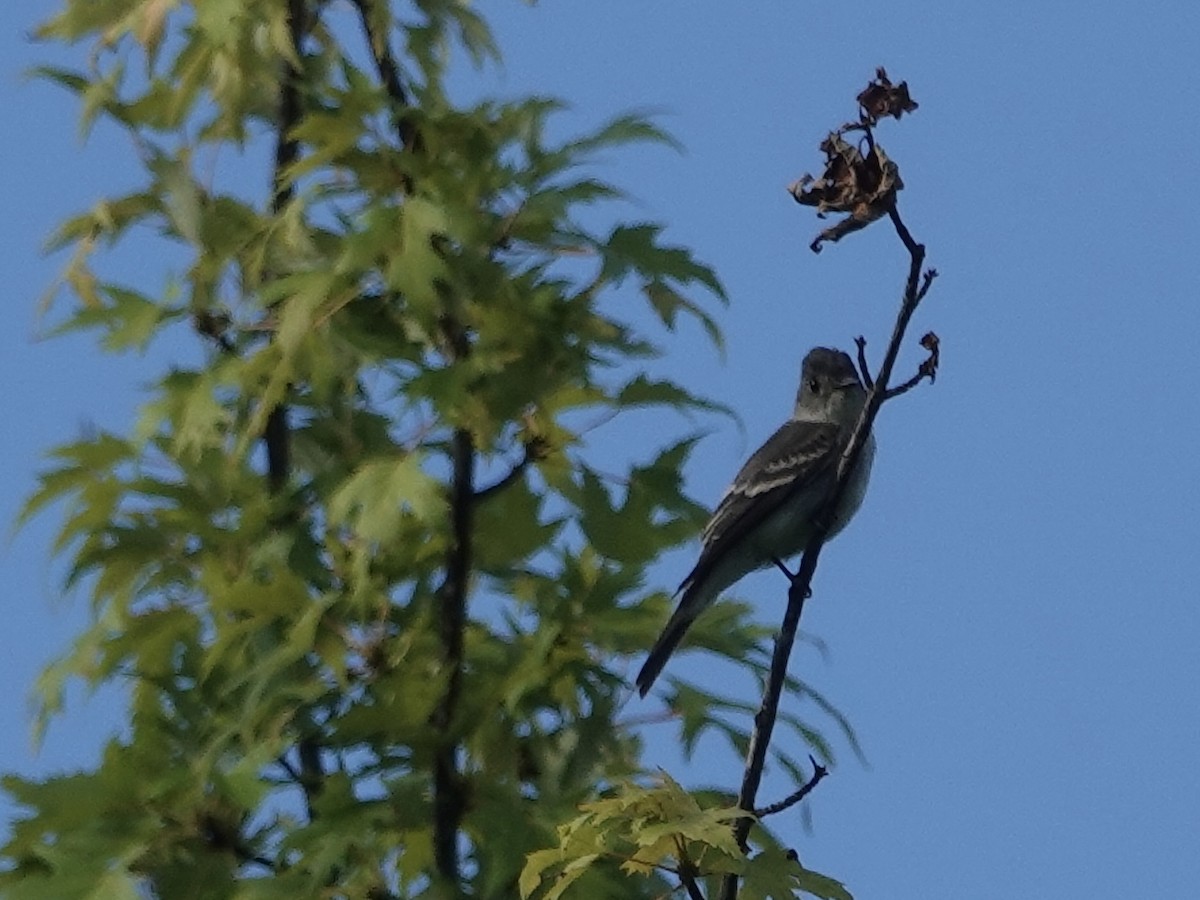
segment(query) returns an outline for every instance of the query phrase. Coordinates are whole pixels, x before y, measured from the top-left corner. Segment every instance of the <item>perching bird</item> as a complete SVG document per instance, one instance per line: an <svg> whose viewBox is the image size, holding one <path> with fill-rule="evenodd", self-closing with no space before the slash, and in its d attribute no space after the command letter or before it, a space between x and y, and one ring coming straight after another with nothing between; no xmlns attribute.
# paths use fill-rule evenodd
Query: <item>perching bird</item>
<svg viewBox="0 0 1200 900"><path fill-rule="evenodd" d="M724 494L703 532L700 559L679 587L682 598L635 680L643 698L692 623L723 591L749 573L799 553L806 545L812 531L812 519L829 495L835 481L838 464L867 396L851 358L842 351L820 347L812 349L802 361L801 380L792 417L751 456ZM834 514L828 536L832 537L844 528L863 501L875 449L874 436L870 435Z"/></svg>

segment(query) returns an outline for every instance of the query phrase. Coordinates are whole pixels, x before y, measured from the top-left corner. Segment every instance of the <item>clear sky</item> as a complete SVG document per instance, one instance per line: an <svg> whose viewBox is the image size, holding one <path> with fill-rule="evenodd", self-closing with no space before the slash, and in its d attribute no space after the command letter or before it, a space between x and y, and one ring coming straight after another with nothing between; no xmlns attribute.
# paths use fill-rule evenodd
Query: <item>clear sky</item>
<svg viewBox="0 0 1200 900"><path fill-rule="evenodd" d="M1200 551L1200 414L1193 360L1200 324L1200 130L1192 107L1200 69L1200 5L1188 2L810 4L609 1L605 3L485 3L507 63L484 80L496 94L543 92L571 101L564 128L581 128L634 106L662 109L661 121L688 149L610 154L599 173L635 194L634 215L669 223L668 235L717 267L734 301L717 315L729 342L723 362L689 326L664 366L693 390L737 407L746 430L713 420L688 470L691 493L712 504L743 459L789 412L801 355L815 343L847 347L863 332L879 357L896 308L907 259L889 228L878 226L814 255L806 247L819 223L784 193L788 182L820 165L816 145L828 129L853 114L853 98L879 64L909 83L921 110L878 134L904 175L901 211L942 275L918 316L903 373L921 358L914 339L929 328L943 338L942 377L883 409L873 483L859 518L823 555L803 627L829 643L829 660L802 646L791 670L827 693L856 724L869 766L836 741L838 764L812 797L810 835L794 812L776 822L809 866L839 877L861 898L1195 897L1200 879L1200 583L1192 567ZM0 380L5 386L0 519L10 522L48 446L71 438L87 423L127 428L143 384L182 348L163 345L143 359L102 357L87 338L38 341L34 306L61 263L38 252L52 224L134 177L128 144L108 128L81 146L72 99L19 73L48 54L23 36L54 4L33 0L0 9L2 152L0 270L4 272L6 324L0 331ZM120 696L76 697L38 756L31 751L28 688L40 667L64 646L87 614L83 602L58 602L61 567L47 560L56 520L44 516L0 550L6 627L0 632L0 769L42 773L88 763L120 715ZM689 782L736 787L741 765L716 741L683 769L670 725L648 730L649 756ZM150 242L114 258L112 272L161 284L171 259ZM784 586L767 572L738 588L772 622L782 613ZM697 426L669 419L638 433L650 448ZM671 663L714 689L726 681L693 655ZM672 586L690 565L683 552L661 562L661 580ZM789 785L769 778L762 798L776 799Z"/></svg>

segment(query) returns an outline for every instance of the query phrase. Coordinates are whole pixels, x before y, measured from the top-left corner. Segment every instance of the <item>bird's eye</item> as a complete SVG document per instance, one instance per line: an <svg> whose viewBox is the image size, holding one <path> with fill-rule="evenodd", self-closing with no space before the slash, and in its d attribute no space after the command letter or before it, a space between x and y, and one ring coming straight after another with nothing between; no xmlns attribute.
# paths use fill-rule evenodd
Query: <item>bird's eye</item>
<svg viewBox="0 0 1200 900"><path fill-rule="evenodd" d="M820 381L814 378L809 380L808 385L811 391L815 394L820 394Z"/></svg>

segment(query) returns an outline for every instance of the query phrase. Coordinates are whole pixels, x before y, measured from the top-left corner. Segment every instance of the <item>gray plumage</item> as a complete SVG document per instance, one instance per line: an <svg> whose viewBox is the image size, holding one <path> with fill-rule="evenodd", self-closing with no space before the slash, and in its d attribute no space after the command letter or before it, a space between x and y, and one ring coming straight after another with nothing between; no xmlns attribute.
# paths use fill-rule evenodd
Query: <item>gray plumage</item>
<svg viewBox="0 0 1200 900"><path fill-rule="evenodd" d="M697 563L680 585L681 601L649 654L635 681L643 698L696 617L726 589L750 572L801 552L811 535L812 519L832 491L838 464L867 396L851 358L842 351L816 347L806 355L802 365L801 381L792 418L776 431L746 462L720 501L702 535L702 549ZM875 450L874 437L870 435L832 519L829 538L841 531L860 506L864 495Z"/></svg>

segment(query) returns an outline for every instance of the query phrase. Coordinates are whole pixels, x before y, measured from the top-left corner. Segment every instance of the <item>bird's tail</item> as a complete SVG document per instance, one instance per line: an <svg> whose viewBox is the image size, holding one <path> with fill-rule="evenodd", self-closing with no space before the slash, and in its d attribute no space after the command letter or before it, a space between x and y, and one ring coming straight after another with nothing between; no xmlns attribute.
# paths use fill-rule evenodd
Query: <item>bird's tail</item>
<svg viewBox="0 0 1200 900"><path fill-rule="evenodd" d="M636 678L636 683L640 696L644 698L695 619L695 614L689 607L686 596L673 614L652 648Z"/></svg>

